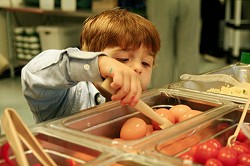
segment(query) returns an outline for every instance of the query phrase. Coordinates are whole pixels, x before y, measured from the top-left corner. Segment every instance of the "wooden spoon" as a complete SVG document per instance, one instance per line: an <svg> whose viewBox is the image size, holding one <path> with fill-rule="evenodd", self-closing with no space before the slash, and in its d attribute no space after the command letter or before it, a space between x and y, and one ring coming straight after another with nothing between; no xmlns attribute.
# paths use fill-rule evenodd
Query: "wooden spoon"
<svg viewBox="0 0 250 166"><path fill-rule="evenodd" d="M173 123L166 119L161 117L161 116L154 111L154 110L141 100L139 100L139 102L133 107L137 110L149 118L155 121L159 124L160 128L163 129L172 125L173 125ZM101 86L110 93L113 94L114 94L114 90L110 87L112 80L111 78L106 78L104 82L103 82Z"/></svg>

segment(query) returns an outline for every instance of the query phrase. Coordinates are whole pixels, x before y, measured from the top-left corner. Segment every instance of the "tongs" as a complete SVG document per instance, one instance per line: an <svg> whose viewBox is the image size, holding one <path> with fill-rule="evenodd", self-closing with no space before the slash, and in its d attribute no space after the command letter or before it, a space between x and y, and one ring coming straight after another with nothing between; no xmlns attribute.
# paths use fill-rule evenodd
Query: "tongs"
<svg viewBox="0 0 250 166"><path fill-rule="evenodd" d="M242 86L242 83L241 83L229 75L225 74L215 74L199 75L184 74L180 76L180 79L183 80L189 80L203 82L213 82L218 81L223 82L236 86Z"/></svg>
<svg viewBox="0 0 250 166"><path fill-rule="evenodd" d="M15 110L10 108L6 108L4 111L1 121L2 125L2 127L5 132L6 137L15 155L18 165L27 166L29 165L26 157L24 151L23 147L20 140L29 148L41 163L42 165L49 166L56 166L56 164L51 158L43 149L41 145L29 130L20 117L15 111Z"/></svg>
<svg viewBox="0 0 250 166"><path fill-rule="evenodd" d="M160 128L163 129L168 127L172 125L173 125L173 123L166 119L161 117L161 116L154 111L154 110L141 100L139 100L139 102L133 107L137 110L149 118L153 120L158 123ZM112 80L111 78L106 78L102 84L101 86L110 93L113 94L114 94L114 90L110 87Z"/></svg>

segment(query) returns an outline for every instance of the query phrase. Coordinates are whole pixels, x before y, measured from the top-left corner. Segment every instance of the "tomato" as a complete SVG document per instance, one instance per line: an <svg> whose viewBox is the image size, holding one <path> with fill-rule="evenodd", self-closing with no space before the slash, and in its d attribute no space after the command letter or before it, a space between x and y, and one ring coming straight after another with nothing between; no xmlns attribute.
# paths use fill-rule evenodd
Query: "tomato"
<svg viewBox="0 0 250 166"><path fill-rule="evenodd" d="M71 166L76 166L76 162L75 161L71 159L67 159L67 163L69 163L66 165Z"/></svg>
<svg viewBox="0 0 250 166"><path fill-rule="evenodd" d="M239 145L234 145L230 147L235 150L239 156L240 155L246 153L250 152L248 151L250 150L246 147L242 145L238 144Z"/></svg>
<svg viewBox="0 0 250 166"><path fill-rule="evenodd" d="M214 139L210 139L207 141L205 142L213 144L216 148L220 149L222 146L220 142L216 139L212 138Z"/></svg>
<svg viewBox="0 0 250 166"><path fill-rule="evenodd" d="M238 157L236 152L229 147L222 147L219 151L217 157L217 159L221 161L223 165L228 166L235 166L237 163Z"/></svg>
<svg viewBox="0 0 250 166"><path fill-rule="evenodd" d="M154 131L153 126L148 124L146 127L147 127L146 136L151 135L153 132Z"/></svg>
<svg viewBox="0 0 250 166"><path fill-rule="evenodd" d="M202 142L204 143L200 143L197 147L195 157L195 161L199 162L197 163L205 164L208 159L212 158L216 158L219 151L219 149L211 143L207 142Z"/></svg>
<svg viewBox="0 0 250 166"><path fill-rule="evenodd" d="M175 123L175 119L173 115L168 109L164 108L159 108L161 109L156 109L158 110L154 111L162 117L168 120L174 124ZM158 124L158 123L152 120L152 124L154 129L156 130L160 130L161 129Z"/></svg>
<svg viewBox="0 0 250 166"><path fill-rule="evenodd" d="M238 164L240 164L248 166L250 165L250 154L242 154L238 156Z"/></svg>
<svg viewBox="0 0 250 166"><path fill-rule="evenodd" d="M9 152L11 148L10 144L7 142L1 147L1 158L3 158L5 160L6 164L11 165L9 166L14 166L14 162L9 158Z"/></svg>
<svg viewBox="0 0 250 166"><path fill-rule="evenodd" d="M176 105L170 108L169 111L172 112L173 116L174 114L175 119L175 123L178 123L179 118L184 114L192 109L189 107L189 106L181 104L177 104L179 105Z"/></svg>
<svg viewBox="0 0 250 166"><path fill-rule="evenodd" d="M189 149L188 153L193 156L197 153L196 152L198 144L194 146L193 146Z"/></svg>
<svg viewBox="0 0 250 166"><path fill-rule="evenodd" d="M224 122L219 124L216 126L216 132L220 132L228 128L229 127L231 126L227 123Z"/></svg>
<svg viewBox="0 0 250 166"><path fill-rule="evenodd" d="M205 164L205 166L223 166L223 165L218 159L214 158L211 158L207 160Z"/></svg>
<svg viewBox="0 0 250 166"><path fill-rule="evenodd" d="M250 139L246 139L243 143L248 146L249 149L250 147Z"/></svg>
<svg viewBox="0 0 250 166"><path fill-rule="evenodd" d="M140 118L134 117L129 119L123 124L123 125L120 132L120 138L126 140L133 140L141 138L145 136L147 131L147 125L145 121Z"/></svg>
<svg viewBox="0 0 250 166"><path fill-rule="evenodd" d="M187 152L184 153L179 156L180 159L185 160L189 160L194 161L194 156Z"/></svg>
<svg viewBox="0 0 250 166"><path fill-rule="evenodd" d="M236 139L237 140L241 142L244 142L247 138L247 136L243 133L244 132L240 129L239 133Z"/></svg>
<svg viewBox="0 0 250 166"><path fill-rule="evenodd" d="M244 140L244 142L240 142L236 140L237 141L235 141L230 145L232 146L237 145L241 145L247 148L248 149L249 149L249 145L247 143L246 144Z"/></svg>
<svg viewBox="0 0 250 166"><path fill-rule="evenodd" d="M185 113L181 116L178 118L178 122L180 122L190 118L198 115L202 113L201 111L195 110L191 110Z"/></svg>

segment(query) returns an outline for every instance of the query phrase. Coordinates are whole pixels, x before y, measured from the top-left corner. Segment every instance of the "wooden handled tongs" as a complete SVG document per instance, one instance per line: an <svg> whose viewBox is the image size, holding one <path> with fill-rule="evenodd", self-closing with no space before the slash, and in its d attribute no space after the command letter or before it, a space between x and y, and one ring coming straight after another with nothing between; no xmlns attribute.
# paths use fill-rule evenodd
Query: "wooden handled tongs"
<svg viewBox="0 0 250 166"><path fill-rule="evenodd" d="M6 108L4 111L1 121L2 125L2 127L5 132L6 137L15 155L18 165L27 166L29 165L26 157L24 151L21 141L29 148L41 163L42 165L49 166L56 166L56 164L51 158L43 149L41 145L29 130L25 124L23 122L20 117L15 111L15 110L10 108Z"/></svg>
<svg viewBox="0 0 250 166"><path fill-rule="evenodd" d="M137 110L149 118L153 120L158 123L160 128L163 129L172 125L173 125L173 123L166 119L161 117L161 116L154 111L154 110L141 100L139 100L139 102L133 107ZM110 87L112 80L111 78L106 78L102 84L101 86L110 93L113 94L114 94L114 90Z"/></svg>

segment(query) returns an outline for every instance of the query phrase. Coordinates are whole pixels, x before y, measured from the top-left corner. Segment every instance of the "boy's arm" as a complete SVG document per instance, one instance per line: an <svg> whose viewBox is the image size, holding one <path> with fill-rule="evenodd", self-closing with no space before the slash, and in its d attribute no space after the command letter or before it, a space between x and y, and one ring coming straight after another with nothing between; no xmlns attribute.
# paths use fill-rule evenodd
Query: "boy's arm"
<svg viewBox="0 0 250 166"><path fill-rule="evenodd" d="M79 110L82 104L87 104L81 102L82 98L87 99L85 96L81 96L84 91L86 96L88 94L87 83L81 84L81 86L74 86L80 81L103 81L99 71L98 66L98 56L104 53L98 53L82 52L77 49L72 48L65 50L51 50L45 51L40 54L30 61L22 70L22 88L24 95L27 100L31 110L35 115L38 122L53 118L74 112Z"/></svg>

